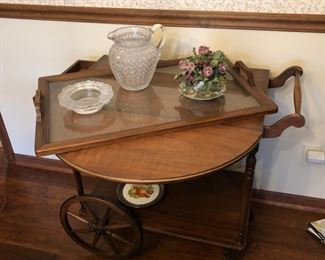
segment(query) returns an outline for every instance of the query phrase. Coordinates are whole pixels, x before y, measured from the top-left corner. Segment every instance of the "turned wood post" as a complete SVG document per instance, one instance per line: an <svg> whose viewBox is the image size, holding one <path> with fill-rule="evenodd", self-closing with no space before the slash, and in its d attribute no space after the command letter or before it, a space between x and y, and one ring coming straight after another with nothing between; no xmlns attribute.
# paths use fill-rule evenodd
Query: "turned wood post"
<svg viewBox="0 0 325 260"><path fill-rule="evenodd" d="M238 244L242 244L246 241L248 228L250 211L252 195L253 184L256 162L256 154L258 151L259 145L257 144L250 152L247 156L246 161L246 165L244 174L245 174L244 178L243 194L241 204L240 216L241 214L240 221L241 221L240 226L242 229L238 238Z"/></svg>

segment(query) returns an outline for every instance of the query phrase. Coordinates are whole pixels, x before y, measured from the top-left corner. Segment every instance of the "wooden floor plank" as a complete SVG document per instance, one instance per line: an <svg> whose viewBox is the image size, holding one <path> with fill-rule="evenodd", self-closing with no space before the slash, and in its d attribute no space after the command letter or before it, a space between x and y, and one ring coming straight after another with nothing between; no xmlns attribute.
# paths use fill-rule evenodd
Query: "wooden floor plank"
<svg viewBox="0 0 325 260"><path fill-rule="evenodd" d="M42 251L32 249L19 246L16 246L8 244L4 244L0 243L0 259L18 259L18 255L22 260L22 258L28 260L40 260L38 259L46 260L50 260L55 259L56 255Z"/></svg>

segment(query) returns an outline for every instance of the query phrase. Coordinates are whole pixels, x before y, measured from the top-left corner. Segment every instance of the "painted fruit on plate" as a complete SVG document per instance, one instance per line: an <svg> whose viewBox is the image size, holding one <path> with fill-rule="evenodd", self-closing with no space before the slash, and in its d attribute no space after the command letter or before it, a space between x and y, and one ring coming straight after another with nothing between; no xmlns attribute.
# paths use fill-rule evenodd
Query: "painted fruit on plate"
<svg viewBox="0 0 325 260"><path fill-rule="evenodd" d="M132 185L128 192L129 196L135 198L150 198L150 196L154 193L154 189L153 189L152 185Z"/></svg>

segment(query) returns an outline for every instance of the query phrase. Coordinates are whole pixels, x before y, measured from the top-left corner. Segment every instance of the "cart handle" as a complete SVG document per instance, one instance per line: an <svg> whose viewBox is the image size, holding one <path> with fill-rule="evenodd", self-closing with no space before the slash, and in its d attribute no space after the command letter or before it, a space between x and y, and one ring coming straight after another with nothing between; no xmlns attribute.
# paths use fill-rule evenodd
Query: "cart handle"
<svg viewBox="0 0 325 260"><path fill-rule="evenodd" d="M300 78L303 73L303 69L298 66L292 66L283 71L280 75L269 80L269 88L275 88L282 87L287 79L294 75L295 78L293 96L295 112L284 117L279 120L273 124L269 126L264 126L263 138L272 138L277 137L281 135L283 131L292 126L299 128L305 125L305 119L303 115L301 115L302 94L301 89L301 83Z"/></svg>
<svg viewBox="0 0 325 260"><path fill-rule="evenodd" d="M238 73L242 72L246 74L247 80L250 86L255 86L255 83L253 74L252 70L245 65L242 61L236 61L233 67Z"/></svg>
<svg viewBox="0 0 325 260"><path fill-rule="evenodd" d="M41 103L42 96L40 90L36 90L35 96L33 98L34 105L36 113L36 122L42 122L43 115L43 111Z"/></svg>

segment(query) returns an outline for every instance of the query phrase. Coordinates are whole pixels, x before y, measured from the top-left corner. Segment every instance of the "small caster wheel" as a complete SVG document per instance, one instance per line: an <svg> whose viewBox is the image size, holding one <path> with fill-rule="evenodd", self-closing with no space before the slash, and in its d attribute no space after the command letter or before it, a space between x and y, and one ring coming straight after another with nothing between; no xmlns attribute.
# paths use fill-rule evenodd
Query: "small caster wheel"
<svg viewBox="0 0 325 260"><path fill-rule="evenodd" d="M141 247L142 243L142 232L141 227L136 220L128 210L107 200L98 197L83 195L85 196L75 196L68 199L62 204L60 211L60 217L61 223L65 231L70 237L74 241L80 246L91 252L105 257L120 258L126 258L135 255Z"/></svg>

